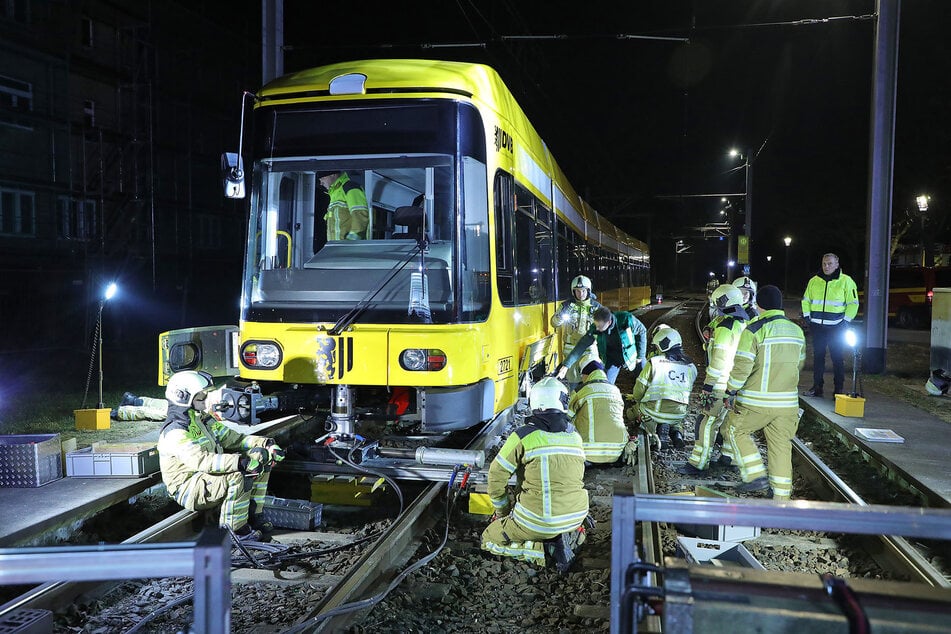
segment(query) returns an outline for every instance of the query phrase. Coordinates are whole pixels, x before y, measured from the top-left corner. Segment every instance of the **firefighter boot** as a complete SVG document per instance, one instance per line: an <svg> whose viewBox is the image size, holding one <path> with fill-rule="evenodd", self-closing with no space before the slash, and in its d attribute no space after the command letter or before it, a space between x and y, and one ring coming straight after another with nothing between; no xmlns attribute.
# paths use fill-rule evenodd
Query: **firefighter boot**
<svg viewBox="0 0 951 634"><path fill-rule="evenodd" d="M670 432L670 441L674 448L679 449L683 449L685 445L685 441L682 433L679 428L673 428Z"/></svg>
<svg viewBox="0 0 951 634"><path fill-rule="evenodd" d="M665 450L669 448L671 439L670 436L670 425L666 423L657 424L656 433L660 440L660 449Z"/></svg>
<svg viewBox="0 0 951 634"><path fill-rule="evenodd" d="M566 574L576 557L578 548L584 542L585 536L583 526L576 529L562 533L545 543L546 550L555 564L556 570L561 574Z"/></svg>

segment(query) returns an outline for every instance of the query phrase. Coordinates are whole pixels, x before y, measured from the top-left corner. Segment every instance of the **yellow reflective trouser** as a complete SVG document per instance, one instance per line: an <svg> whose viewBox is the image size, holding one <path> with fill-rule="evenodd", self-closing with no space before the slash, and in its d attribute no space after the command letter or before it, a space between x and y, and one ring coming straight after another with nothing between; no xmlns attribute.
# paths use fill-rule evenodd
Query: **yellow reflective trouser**
<svg viewBox="0 0 951 634"><path fill-rule="evenodd" d="M709 412L705 412L698 428L693 449L688 461L695 467L702 470L707 468L711 459L716 436L726 418L728 411L723 405L722 400L718 399L714 404ZM731 447L724 441L721 451L721 455L732 459L734 455Z"/></svg>
<svg viewBox="0 0 951 634"><path fill-rule="evenodd" d="M767 474L761 455L750 434L762 429L766 440L767 448L768 476L774 499L789 499L792 491L791 441L797 432L799 416L797 408L766 408L737 404L728 416L724 428L724 444L731 446L734 453L734 460L737 464L744 482L750 482Z"/></svg>
<svg viewBox="0 0 951 634"><path fill-rule="evenodd" d="M482 534L481 541L481 548L491 553L530 562L541 566L545 566L545 557L543 545L544 541L551 538L551 535L543 535L522 527L510 515L495 520L486 527Z"/></svg>
<svg viewBox="0 0 951 634"><path fill-rule="evenodd" d="M198 472L192 475L182 488L178 490L173 497L186 510L208 510L220 504L219 525L231 527L234 531L247 524L250 502L254 500L257 513L263 512L264 502L270 471L268 470L254 477L249 488L245 484L246 476L239 472L233 472L222 474L213 474Z"/></svg>

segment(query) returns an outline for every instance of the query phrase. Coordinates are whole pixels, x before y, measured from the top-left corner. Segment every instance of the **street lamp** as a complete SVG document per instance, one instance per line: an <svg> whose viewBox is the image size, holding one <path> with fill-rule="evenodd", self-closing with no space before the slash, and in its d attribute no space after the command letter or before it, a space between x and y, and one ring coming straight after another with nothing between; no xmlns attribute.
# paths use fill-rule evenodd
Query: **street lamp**
<svg viewBox="0 0 951 634"><path fill-rule="evenodd" d="M727 274L725 284L729 284L733 278L732 270L736 262L732 259L727 261Z"/></svg>
<svg viewBox="0 0 951 634"><path fill-rule="evenodd" d="M118 289L117 285L113 282L107 286L99 303L97 319L97 329L99 360L99 398L97 408L104 409L103 394L103 348L102 325L102 315L105 303L114 297Z"/></svg>
<svg viewBox="0 0 951 634"><path fill-rule="evenodd" d="M785 250L784 275L784 290L787 296L789 295L788 268L789 268L789 248L793 239L789 236L782 238L786 248Z"/></svg>
<svg viewBox="0 0 951 634"><path fill-rule="evenodd" d="M926 220L929 206L930 196L922 194L915 197L919 212L918 216L920 220L921 230L921 241L922 253L921 262L922 266L930 266L934 263L929 261L927 248L928 238L925 231Z"/></svg>
<svg viewBox="0 0 951 634"><path fill-rule="evenodd" d="M736 148L731 148L728 153L731 158L740 158L743 162L743 167L745 171L744 195L745 201L744 208L745 212L744 233L746 237L748 251L751 247L752 207L752 161L748 151L742 151ZM751 258L747 254L747 265L751 263Z"/></svg>

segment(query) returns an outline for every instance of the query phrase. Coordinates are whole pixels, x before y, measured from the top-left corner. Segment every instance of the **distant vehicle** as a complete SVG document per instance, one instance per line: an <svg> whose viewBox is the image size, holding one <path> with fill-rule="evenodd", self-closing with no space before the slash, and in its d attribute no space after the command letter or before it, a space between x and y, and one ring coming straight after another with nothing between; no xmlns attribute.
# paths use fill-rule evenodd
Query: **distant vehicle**
<svg viewBox="0 0 951 634"><path fill-rule="evenodd" d="M951 287L951 267L892 266L890 270L889 287L888 316L898 326L904 328L912 328L925 326L930 324L934 287ZM861 310L864 310L863 293L860 292Z"/></svg>

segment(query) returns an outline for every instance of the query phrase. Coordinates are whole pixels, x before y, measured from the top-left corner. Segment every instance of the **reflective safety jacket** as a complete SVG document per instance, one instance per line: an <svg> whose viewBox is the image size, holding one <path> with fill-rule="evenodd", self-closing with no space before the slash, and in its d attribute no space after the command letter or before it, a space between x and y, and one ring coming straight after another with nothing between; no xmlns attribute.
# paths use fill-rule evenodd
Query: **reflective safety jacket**
<svg viewBox="0 0 951 634"><path fill-rule="evenodd" d="M641 411L660 423L673 423L681 421L687 415L690 394L698 373L696 365L688 361L671 359L665 354L650 357L634 385L632 396L639 405Z"/></svg>
<svg viewBox="0 0 951 634"><path fill-rule="evenodd" d="M569 422L566 414L554 410L535 413L509 436L490 466L486 490L499 516L507 515L510 509L505 487L511 475L515 473L517 481L516 503L511 510L514 521L523 527L541 534L553 536L572 530L581 525L588 512L588 495L583 485L585 456L581 437Z"/></svg>
<svg viewBox="0 0 951 634"><path fill-rule="evenodd" d="M159 436L158 449L163 480L170 496L175 497L179 489L197 472L220 474L239 471L238 461L246 451L254 447L264 447L269 439L265 437L240 434L210 417L193 410L170 405L168 419Z"/></svg>
<svg viewBox="0 0 951 634"><path fill-rule="evenodd" d="M843 321L850 322L856 317L859 305L856 284L851 277L837 269L832 275L827 276L820 272L809 280L801 303L802 312L805 319L813 323L824 325L836 325Z"/></svg>
<svg viewBox="0 0 951 634"><path fill-rule="evenodd" d="M606 366L613 364L608 355L609 340L618 346L622 357L621 362L628 370L633 370L636 366L639 359L645 359L647 350L647 329L639 320L630 313L625 311L613 312L613 322L605 332L598 332L593 323L586 335L579 340L574 351L564 360L564 365L570 368L579 360L583 352L591 343L596 342L600 358Z"/></svg>
<svg viewBox="0 0 951 634"><path fill-rule="evenodd" d="M805 360L805 341L801 327L786 318L781 309L765 311L749 322L740 339L728 385L728 390L737 392L736 399L737 403L766 408L799 408L798 388L799 374Z"/></svg>
<svg viewBox="0 0 951 634"><path fill-rule="evenodd" d="M357 233L361 239L365 239L369 220L368 206L364 192L356 183L352 182L346 173L341 173L337 180L331 185L328 191L330 199L325 217L327 225L327 240L345 240L349 232Z"/></svg>
<svg viewBox="0 0 951 634"><path fill-rule="evenodd" d="M623 401L619 388L608 382L604 370L595 370L588 375L588 381L582 384L569 400L568 409L574 415L573 422L582 439L582 444L587 461L595 463L611 463L619 458L629 438L623 418Z"/></svg>
<svg viewBox="0 0 951 634"><path fill-rule="evenodd" d="M734 356L742 333L746 325L744 321L730 317L725 317L716 324L710 339L707 343L707 365L703 391L711 391L719 395L725 391L734 362Z"/></svg>
<svg viewBox="0 0 951 634"><path fill-rule="evenodd" d="M562 342L562 359L569 356L581 338L589 331L593 323L593 312L602 306L596 299L595 295L589 291L589 298L583 301L571 300L565 300L559 309L550 319L551 326L557 328Z"/></svg>

